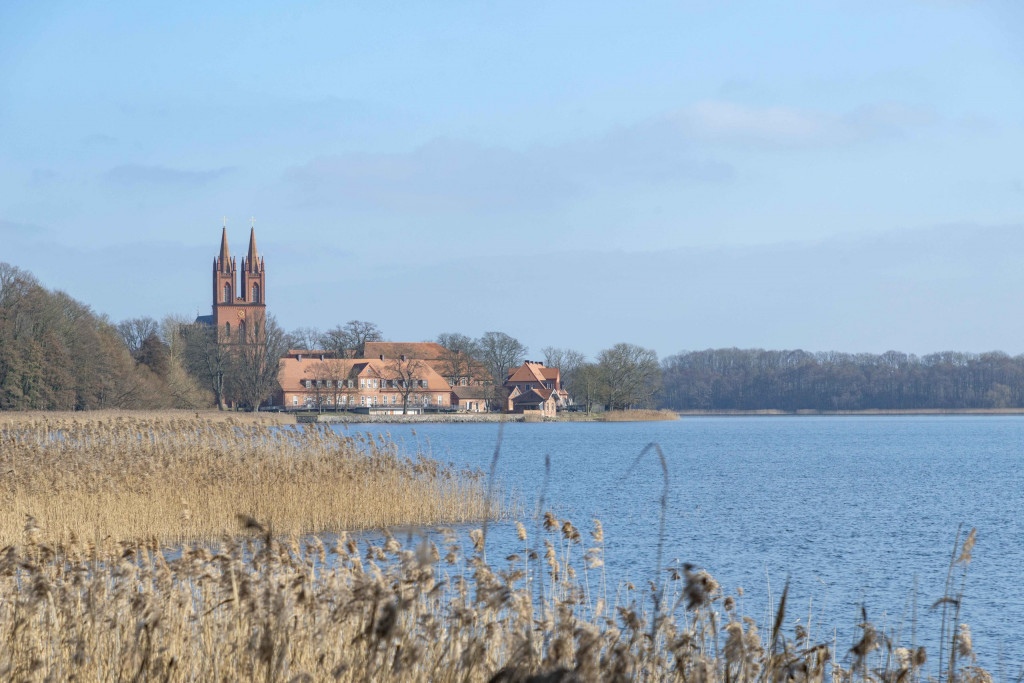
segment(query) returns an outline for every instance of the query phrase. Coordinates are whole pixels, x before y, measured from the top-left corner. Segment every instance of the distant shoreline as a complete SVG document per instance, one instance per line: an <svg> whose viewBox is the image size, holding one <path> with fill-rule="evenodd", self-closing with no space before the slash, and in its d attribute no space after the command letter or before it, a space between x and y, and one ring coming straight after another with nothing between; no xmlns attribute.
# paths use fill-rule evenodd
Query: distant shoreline
<svg viewBox="0 0 1024 683"><path fill-rule="evenodd" d="M988 409L878 409L823 411L811 409L789 410L768 409L758 410L696 410L676 411L681 418L692 417L730 416L743 417L747 416L786 417L820 416L899 416L956 415L971 415L986 416L1009 415L1024 415L1024 408L992 408Z"/></svg>

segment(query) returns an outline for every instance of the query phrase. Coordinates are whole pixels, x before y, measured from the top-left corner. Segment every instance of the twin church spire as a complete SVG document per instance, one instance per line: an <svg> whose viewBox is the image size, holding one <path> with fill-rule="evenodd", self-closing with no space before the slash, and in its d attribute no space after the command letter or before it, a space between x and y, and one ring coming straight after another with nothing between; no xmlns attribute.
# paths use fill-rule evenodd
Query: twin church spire
<svg viewBox="0 0 1024 683"><path fill-rule="evenodd" d="M243 272L262 272L263 268L263 262L258 253L255 242L254 226L251 229L247 256L242 263L242 268ZM222 237L219 256L215 262L215 268L218 272L227 273L234 269L234 261L231 259L229 250L226 229L226 225L222 231Z"/></svg>
<svg viewBox="0 0 1024 683"><path fill-rule="evenodd" d="M225 224L223 229L219 256L213 260L213 323L230 335L233 325L238 329L245 329L247 318L250 322L262 317L265 311L265 264L256 247L254 225L251 229L247 255L242 260L239 279L235 260L230 254Z"/></svg>

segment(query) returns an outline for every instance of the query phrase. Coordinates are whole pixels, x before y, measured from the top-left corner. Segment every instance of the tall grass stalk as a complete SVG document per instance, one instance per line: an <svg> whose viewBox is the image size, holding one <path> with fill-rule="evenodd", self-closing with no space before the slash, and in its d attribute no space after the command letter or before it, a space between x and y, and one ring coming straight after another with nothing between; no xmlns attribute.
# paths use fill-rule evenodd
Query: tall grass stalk
<svg viewBox="0 0 1024 683"><path fill-rule="evenodd" d="M701 683L905 683L924 680L991 683L991 676L975 664L962 626L951 667L930 678L923 648L908 650L863 615L860 640L849 650L836 651L834 642L813 641L806 630L791 624L788 584L770 620L760 623L744 614L737 596L727 595L709 573L687 565L669 572L660 613L649 610L659 586L639 590L629 586L614 606L592 599L576 576L567 547L583 543L573 523L547 514L541 538L527 538L524 526L516 527L525 548L500 568L485 562L479 542L466 558L452 533L440 548L426 537L405 548L392 536L364 546L342 533L330 549L317 537L279 537L258 519L245 519L246 535L168 555L155 542L71 541L58 545L39 543L27 528L21 543L0 550L0 679L35 680L487 681L682 681ZM540 606L531 597L531 581L543 581L548 588ZM541 546L546 547L546 569L527 571ZM591 533L598 546L604 545L599 526Z"/></svg>

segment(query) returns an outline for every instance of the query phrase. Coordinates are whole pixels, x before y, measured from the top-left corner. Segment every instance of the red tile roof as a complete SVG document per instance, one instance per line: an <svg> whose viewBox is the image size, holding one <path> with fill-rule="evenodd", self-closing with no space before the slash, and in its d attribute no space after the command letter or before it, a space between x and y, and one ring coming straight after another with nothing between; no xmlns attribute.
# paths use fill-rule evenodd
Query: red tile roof
<svg viewBox="0 0 1024 683"><path fill-rule="evenodd" d="M378 359L383 355L385 360L399 358L404 355L408 358L433 361L443 359L448 350L434 342L366 342L364 349L363 358Z"/></svg>
<svg viewBox="0 0 1024 683"><path fill-rule="evenodd" d="M542 372L544 367L540 364L527 362L517 368L509 369L509 376L506 382L537 382L543 384L545 378Z"/></svg>
<svg viewBox="0 0 1024 683"><path fill-rule="evenodd" d="M514 405L520 405L524 404L529 405L542 403L550 397L553 390L539 389L532 389L522 394L514 397L512 401Z"/></svg>

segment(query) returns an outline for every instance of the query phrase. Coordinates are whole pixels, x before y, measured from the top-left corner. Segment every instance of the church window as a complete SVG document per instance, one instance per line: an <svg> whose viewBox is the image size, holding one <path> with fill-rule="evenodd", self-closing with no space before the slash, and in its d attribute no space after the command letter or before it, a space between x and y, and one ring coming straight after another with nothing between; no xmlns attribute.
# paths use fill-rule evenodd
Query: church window
<svg viewBox="0 0 1024 683"><path fill-rule="evenodd" d="M228 282L223 285L223 303L231 303L231 286Z"/></svg>
<svg viewBox="0 0 1024 683"><path fill-rule="evenodd" d="M260 303L260 288L259 284L253 284L252 289L252 303Z"/></svg>
<svg viewBox="0 0 1024 683"><path fill-rule="evenodd" d="M225 327L226 331L226 336L229 337L231 336L231 327L230 323L226 323Z"/></svg>
<svg viewBox="0 0 1024 683"><path fill-rule="evenodd" d="M240 340L244 341L247 339L246 332L246 323L243 319L243 321L239 323L239 334Z"/></svg>

